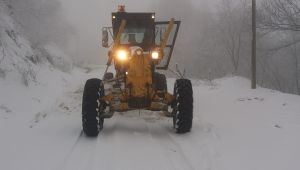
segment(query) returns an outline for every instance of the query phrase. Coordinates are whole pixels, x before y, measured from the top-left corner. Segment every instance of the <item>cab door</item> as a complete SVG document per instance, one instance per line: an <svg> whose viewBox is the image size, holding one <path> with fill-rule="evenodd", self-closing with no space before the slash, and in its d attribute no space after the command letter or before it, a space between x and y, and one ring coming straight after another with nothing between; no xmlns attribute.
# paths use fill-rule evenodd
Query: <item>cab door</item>
<svg viewBox="0 0 300 170"><path fill-rule="evenodd" d="M171 59L175 44L181 21L174 21L174 26L171 32L166 46L164 50L164 56L162 60L159 65L156 66L156 69L165 70L167 70ZM159 47L164 34L167 29L169 22L170 21L161 21L159 22L155 22L155 46L158 47Z"/></svg>

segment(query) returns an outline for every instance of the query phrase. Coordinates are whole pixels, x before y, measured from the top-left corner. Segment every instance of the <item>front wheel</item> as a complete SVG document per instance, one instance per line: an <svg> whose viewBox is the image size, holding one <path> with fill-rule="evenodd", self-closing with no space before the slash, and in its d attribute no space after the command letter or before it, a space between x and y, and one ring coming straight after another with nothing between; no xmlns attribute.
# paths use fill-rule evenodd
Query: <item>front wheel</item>
<svg viewBox="0 0 300 170"><path fill-rule="evenodd" d="M173 124L176 131L176 133L185 133L190 131L192 127L193 113L193 91L191 81L186 79L179 79L175 81L174 91L174 95L176 99L174 103L173 104Z"/></svg>
<svg viewBox="0 0 300 170"><path fill-rule="evenodd" d="M104 103L99 99L104 96L104 87L102 81L99 79L88 79L86 83L84 88L82 106L82 120L83 132L88 136L97 136L100 131L101 131L103 127L104 119L99 116L104 113L105 107Z"/></svg>

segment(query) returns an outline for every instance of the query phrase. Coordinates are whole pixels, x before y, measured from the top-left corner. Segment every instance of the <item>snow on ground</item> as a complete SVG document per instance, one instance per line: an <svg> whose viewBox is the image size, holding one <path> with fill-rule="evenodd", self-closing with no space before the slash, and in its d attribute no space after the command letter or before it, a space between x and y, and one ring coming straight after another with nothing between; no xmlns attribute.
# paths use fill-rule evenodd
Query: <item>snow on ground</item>
<svg viewBox="0 0 300 170"><path fill-rule="evenodd" d="M195 103L198 108L196 108L201 120L210 123L213 130L218 136L218 144L215 148L218 154L213 165L217 165L216 169L254 169L265 170L300 169L300 164L299 160L300 152L300 145L299 147L300 137L299 133L300 127L300 96L285 94L279 92L261 88L254 90L249 89L250 83L248 80L238 77L222 78L215 81L215 85L210 87L202 84L195 88L197 92Z"/></svg>
<svg viewBox="0 0 300 170"><path fill-rule="evenodd" d="M184 135L175 134L172 128L172 120L161 116L157 113L148 111L120 113L116 114L112 119L105 119L104 129L97 138L88 138L82 134L81 119L81 100L83 87L86 79L93 77L102 77L103 67L95 67L89 70L75 69L70 73L64 73L53 70L41 70L40 74L46 76L37 84L33 84L28 87L18 85L8 81L0 81L0 169L25 170L72 170L111 170L138 170L142 169L151 170L181 170L185 169L206 170L267 170L300 169L299 159L300 155L300 104L300 97L261 88L254 90L249 89L250 84L248 80L238 77L227 77L210 82L194 80L194 121L192 132ZM174 80L170 79L168 83L171 92Z"/></svg>

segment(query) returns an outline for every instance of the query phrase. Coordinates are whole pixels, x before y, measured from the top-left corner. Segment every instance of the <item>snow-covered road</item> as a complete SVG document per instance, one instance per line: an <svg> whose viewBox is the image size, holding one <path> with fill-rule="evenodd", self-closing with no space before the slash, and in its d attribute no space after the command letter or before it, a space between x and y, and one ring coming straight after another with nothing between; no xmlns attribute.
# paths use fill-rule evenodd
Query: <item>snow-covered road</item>
<svg viewBox="0 0 300 170"><path fill-rule="evenodd" d="M225 78L212 82L194 81L194 90L195 106L193 128L191 133L180 135L174 133L171 119L163 117L158 113L145 111L138 112L116 113L112 119L106 119L104 123L104 129L97 138L88 138L82 133L81 118L81 106L82 90L86 79L93 77L100 77L102 69L96 69L87 74L78 70L63 78L63 88L57 91L51 91L45 92L50 96L56 95L50 105L37 111L33 107L31 115L28 107L26 112L13 112L19 108L8 108L12 113L6 113L5 109L0 109L0 169L25 170L139 170L194 170L254 170L266 170L299 169L300 144L300 97L281 93L261 88L255 91L248 90L249 81L237 77ZM172 89L174 80L169 80L169 88ZM43 100L41 97L34 100Z"/></svg>
<svg viewBox="0 0 300 170"><path fill-rule="evenodd" d="M63 91L62 95L56 99L52 105L34 115L32 121L22 120L23 116L13 116L1 120L0 163L0 169L28 169L32 170L39 169L76 169L80 170L105 169L126 169L130 170L137 169L163 169L167 170L180 169L208 169L212 166L211 158L214 154L212 143L215 137L207 127L202 127L200 123L195 121L193 132L185 135L178 135L174 133L172 126L172 119L163 117L158 113L146 111L121 113L116 113L112 119L106 119L104 125L104 129L97 138L88 138L82 133L81 116L81 105L82 91L85 80L89 77L99 77L101 71L97 70L87 75L75 76L70 78ZM194 132L200 134L194 136Z"/></svg>

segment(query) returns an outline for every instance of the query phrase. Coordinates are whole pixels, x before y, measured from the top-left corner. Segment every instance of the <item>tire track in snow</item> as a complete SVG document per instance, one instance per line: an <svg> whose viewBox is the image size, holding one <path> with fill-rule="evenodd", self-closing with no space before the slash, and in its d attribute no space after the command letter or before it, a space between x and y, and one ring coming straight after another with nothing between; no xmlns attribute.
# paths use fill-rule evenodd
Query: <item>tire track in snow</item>
<svg viewBox="0 0 300 170"><path fill-rule="evenodd" d="M77 169L84 170L88 170L92 169L89 167L93 164L92 160L93 162L95 155L95 149L97 145L98 138L94 138L86 137L83 132L82 130L76 141L66 155L60 167L59 166L59 170L72 170Z"/></svg>
<svg viewBox="0 0 300 170"><path fill-rule="evenodd" d="M67 153L58 169L58 170L62 170L65 166L68 161L68 160L71 156L73 153L79 142L82 138L83 134L83 130L82 129L75 142L76 143L74 143L69 151L68 153L67 151Z"/></svg>
<svg viewBox="0 0 300 170"><path fill-rule="evenodd" d="M84 169L87 170L92 170L92 168L93 168L96 156L96 151L97 153L96 147L98 144L99 138L100 140L100 134L97 138L97 139L94 145L95 145L93 149L93 147L91 147L91 150L88 157L87 158L87 162Z"/></svg>
<svg viewBox="0 0 300 170"><path fill-rule="evenodd" d="M150 134L152 140L157 143L159 143L160 146L162 146L162 154L166 155L165 156L165 157L172 167L171 168L175 170L177 170L176 166L174 166L173 160L169 158L169 153L167 153L166 148L172 151L173 152L177 150L173 150L175 149L168 147L170 146L165 147L167 146L163 146L161 142L156 142L158 141L157 139L152 133L151 126L150 128L148 124L151 124L146 122L149 120L145 120L145 124L149 133L149 136Z"/></svg>
<svg viewBox="0 0 300 170"><path fill-rule="evenodd" d="M105 170L109 170L118 169L114 166L117 160L118 161L119 160L113 158L117 157L116 156L110 145L114 144L114 142L118 141L114 138L116 138L115 132L116 134L116 125L117 119L118 118L114 117L110 119L106 119L105 123L104 124L104 128L99 134L96 148L95 149L95 156L94 156L92 161L90 161L94 163L89 167L89 170L99 170L99 168Z"/></svg>
<svg viewBox="0 0 300 170"><path fill-rule="evenodd" d="M103 150L103 146L104 148L108 145L114 140L115 134L114 136L115 131L114 130L116 125L115 124L116 120L113 118L109 124L111 132L108 136L104 129L99 133L98 137L94 137L96 138L85 136L82 130L76 141L66 155L62 164L59 169L60 170L72 170L76 169L81 170L86 170L99 169L99 167L103 168L103 165L103 164L107 164L108 166L109 167L113 166L114 162L114 161L109 160L102 156L104 155ZM98 166L97 162L102 163ZM107 156L114 157L111 155L105 155ZM113 169L111 168L104 168L105 169ZM100 157L102 157L102 159L97 159Z"/></svg>
<svg viewBox="0 0 300 170"><path fill-rule="evenodd" d="M117 169L143 169L147 170L158 169L170 170L177 169L185 169L189 170L191 168L185 168L188 166L180 166L176 168L170 157L165 150L167 148L162 148L161 145L157 141L157 136L152 136L151 131L147 125L144 119L140 117L133 112L132 112L127 115L115 115L113 119L109 120L105 123L105 127L103 131L100 136L101 140L100 139L97 145L97 156L99 159L97 168L110 169L112 170ZM162 129L162 130L164 135L164 129ZM136 116L132 116L133 113Z"/></svg>
<svg viewBox="0 0 300 170"><path fill-rule="evenodd" d="M182 149L185 153L189 153L187 155L191 163L193 163L193 167L197 167L199 169L204 169L208 170L215 169L215 161L218 157L219 155L217 151L218 141L221 139L215 131L212 124L203 122L199 122L195 121L193 126L193 130L189 133L184 135L169 134L169 135Z"/></svg>
<svg viewBox="0 0 300 170"><path fill-rule="evenodd" d="M158 122L155 123L151 123L145 122L149 130L149 132L152 137L152 139L156 141L162 148L166 156L166 157L171 164L173 168L173 169L178 170L184 169L189 170L193 170L195 169L192 164L187 158L184 152L179 144L175 141L173 139L170 135L170 131L169 131Z"/></svg>

